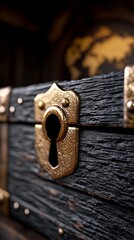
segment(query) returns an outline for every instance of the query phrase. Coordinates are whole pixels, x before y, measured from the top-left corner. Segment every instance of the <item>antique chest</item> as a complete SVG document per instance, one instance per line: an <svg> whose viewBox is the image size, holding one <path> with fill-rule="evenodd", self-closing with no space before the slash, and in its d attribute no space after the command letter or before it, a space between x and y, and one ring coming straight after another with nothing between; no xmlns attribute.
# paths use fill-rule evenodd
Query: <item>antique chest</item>
<svg viewBox="0 0 134 240"><path fill-rule="evenodd" d="M53 1L50 5L43 1L7 1L0 2L0 150L0 240L56 240L60 239L67 240L134 240L134 65L134 0L107 1L103 0L87 1L75 0Z"/></svg>
<svg viewBox="0 0 134 240"><path fill-rule="evenodd" d="M51 82L12 89L8 88L0 90L0 182L1 212L8 214L14 219L18 220L42 235L47 239L82 239L101 240L105 239L114 240L134 240L134 234L134 126L134 70L133 66L127 66L124 71L95 76L90 78L73 81Z"/></svg>

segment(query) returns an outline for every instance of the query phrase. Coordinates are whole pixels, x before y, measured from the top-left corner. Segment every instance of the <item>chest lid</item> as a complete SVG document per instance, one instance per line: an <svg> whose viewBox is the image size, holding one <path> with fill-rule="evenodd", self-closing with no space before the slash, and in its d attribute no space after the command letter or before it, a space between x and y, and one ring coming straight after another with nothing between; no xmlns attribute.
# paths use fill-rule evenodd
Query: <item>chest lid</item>
<svg viewBox="0 0 134 240"><path fill-rule="evenodd" d="M103 126L108 127L133 127L134 117L133 111L134 105L134 70L133 66L126 67L124 72L110 73L106 75L98 75L91 78L83 79L75 81L70 81L56 82L61 89L68 90L73 90L78 94L80 99L79 126L84 127L92 126L95 127ZM8 107L7 100L5 97L5 102L6 115L8 115L8 120L12 122L35 123L39 121L35 118L34 99L36 95L47 92L50 87L51 87L52 83L48 82L49 83L33 85L27 87L23 87L12 89L11 93L10 102L10 107ZM0 115L0 121L4 120L3 116L6 116L1 112ZM2 97L1 93L1 103L0 101L1 111L3 108ZM9 96L8 92L5 92L5 96Z"/></svg>

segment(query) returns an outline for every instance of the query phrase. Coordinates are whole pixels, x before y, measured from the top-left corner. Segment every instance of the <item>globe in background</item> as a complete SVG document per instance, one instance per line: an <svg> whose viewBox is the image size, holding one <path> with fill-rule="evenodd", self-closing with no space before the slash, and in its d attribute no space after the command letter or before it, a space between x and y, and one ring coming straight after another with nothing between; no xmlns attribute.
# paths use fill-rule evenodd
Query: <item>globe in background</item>
<svg viewBox="0 0 134 240"><path fill-rule="evenodd" d="M77 79L89 76L93 76L97 74L107 73L112 71L121 70L128 64L134 63L134 35L133 26L129 25L126 23L114 23L110 24L103 24L92 29L87 31L88 33L81 34L73 38L66 49L64 59L66 71L70 79Z"/></svg>

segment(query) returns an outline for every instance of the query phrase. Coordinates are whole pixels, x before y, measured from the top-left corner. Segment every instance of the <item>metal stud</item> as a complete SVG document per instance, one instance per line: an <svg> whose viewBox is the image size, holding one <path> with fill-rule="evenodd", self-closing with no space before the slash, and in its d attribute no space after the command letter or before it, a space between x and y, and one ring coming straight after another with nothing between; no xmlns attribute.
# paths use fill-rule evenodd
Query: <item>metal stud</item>
<svg viewBox="0 0 134 240"><path fill-rule="evenodd" d="M134 100L129 100L127 103L127 107L130 112L134 112Z"/></svg>
<svg viewBox="0 0 134 240"><path fill-rule="evenodd" d="M16 112L15 111L15 107L14 106L10 106L9 111L12 113Z"/></svg>
<svg viewBox="0 0 134 240"><path fill-rule="evenodd" d="M45 106L45 104L41 99L38 103L38 105L39 109L43 110Z"/></svg>
<svg viewBox="0 0 134 240"><path fill-rule="evenodd" d="M22 98L18 98L17 101L17 103L21 105L22 104L24 100Z"/></svg>
<svg viewBox="0 0 134 240"><path fill-rule="evenodd" d="M65 231L61 228L59 228L58 231L59 236L63 236L64 232Z"/></svg>
<svg viewBox="0 0 134 240"><path fill-rule="evenodd" d="M20 206L18 202L14 202L14 205L13 206L15 210L19 209Z"/></svg>
<svg viewBox="0 0 134 240"><path fill-rule="evenodd" d="M24 209L24 214L27 215L31 214L30 213L30 210L27 208Z"/></svg>
<svg viewBox="0 0 134 240"><path fill-rule="evenodd" d="M69 106L69 99L68 98L64 98L62 101L62 106L66 108Z"/></svg>
<svg viewBox="0 0 134 240"><path fill-rule="evenodd" d="M6 110L4 106L0 106L0 114L4 114Z"/></svg>

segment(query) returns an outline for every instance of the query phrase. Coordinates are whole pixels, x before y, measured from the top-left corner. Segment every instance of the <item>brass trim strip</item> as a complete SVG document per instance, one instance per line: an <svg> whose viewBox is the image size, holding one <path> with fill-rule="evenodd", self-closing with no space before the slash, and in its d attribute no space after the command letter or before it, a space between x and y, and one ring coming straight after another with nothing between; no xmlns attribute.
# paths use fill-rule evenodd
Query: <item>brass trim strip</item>
<svg viewBox="0 0 134 240"><path fill-rule="evenodd" d="M8 215L9 213L9 193L6 191L2 189L0 189L0 212L5 215Z"/></svg>
<svg viewBox="0 0 134 240"><path fill-rule="evenodd" d="M11 89L11 87L8 87L0 89L0 122L7 122L8 120L8 116L9 104Z"/></svg>
<svg viewBox="0 0 134 240"><path fill-rule="evenodd" d="M8 125L5 123L0 123L0 188L6 190L7 188L7 183L8 167Z"/></svg>
<svg viewBox="0 0 134 240"><path fill-rule="evenodd" d="M11 88L9 87L5 88L0 89L0 212L4 214L4 215L8 215L9 211L9 192L8 194L7 190L8 168L8 122L8 117L10 98Z"/></svg>
<svg viewBox="0 0 134 240"><path fill-rule="evenodd" d="M9 192L8 194L7 189L8 181L7 183L8 175L8 124L6 123L0 123L0 212L4 214L4 215L8 215L9 209Z"/></svg>

